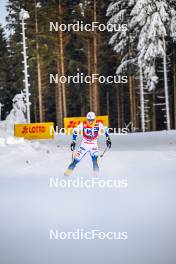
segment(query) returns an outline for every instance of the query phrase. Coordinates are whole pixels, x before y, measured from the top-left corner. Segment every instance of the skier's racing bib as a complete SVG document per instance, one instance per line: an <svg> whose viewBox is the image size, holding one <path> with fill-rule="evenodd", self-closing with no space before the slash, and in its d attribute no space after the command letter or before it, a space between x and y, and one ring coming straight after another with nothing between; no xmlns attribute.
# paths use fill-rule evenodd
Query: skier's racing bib
<svg viewBox="0 0 176 264"><path fill-rule="evenodd" d="M83 132L82 130L83 135L83 139L85 139L89 141L92 141L97 140L99 132L99 123L94 123L96 124L92 127L89 126L87 122L83 122Z"/></svg>

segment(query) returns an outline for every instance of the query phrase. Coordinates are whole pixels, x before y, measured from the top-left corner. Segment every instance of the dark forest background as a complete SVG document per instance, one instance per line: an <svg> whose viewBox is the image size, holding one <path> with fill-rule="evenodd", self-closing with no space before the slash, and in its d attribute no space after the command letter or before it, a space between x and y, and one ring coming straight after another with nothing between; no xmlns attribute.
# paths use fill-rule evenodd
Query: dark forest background
<svg viewBox="0 0 176 264"><path fill-rule="evenodd" d="M106 24L109 18L105 15L111 1L107 0L93 0L89 1L83 0L64 0L60 1L52 0L9 0L7 7L8 13L7 18L7 27L10 33L7 39L4 28L0 27L0 102L4 104L2 111L2 119L5 119L12 107L12 98L24 88L22 44L21 26L19 18L19 13L22 7L29 12L30 18L26 20L27 53L28 55L30 91L31 111L32 122L54 121L59 127L63 126L63 117L85 116L88 111L95 111L97 115L109 115L110 123L110 127L123 127L127 124L133 130L141 131L140 113L139 77L135 67L127 66L124 75L128 75L128 84L100 84L96 82L92 85L86 84L49 84L50 74L70 75L74 76L78 71L82 72L86 75L97 73L107 76L114 75L118 66L121 63L122 55L115 52L109 42L111 35L108 31L102 32L50 32L49 27L49 22L70 23L74 23L79 20L85 23L96 21ZM148 102L149 110L147 115L148 121L146 127L147 131L166 129L165 118L165 114L162 109L163 81L162 63L158 58L157 66L159 81L155 90L146 92L146 99ZM168 65L169 91L171 122L171 128L176 128L176 45L169 37L167 40L167 55ZM129 49L129 53L135 52L135 43L133 43L133 50ZM127 16L122 22L126 23Z"/></svg>

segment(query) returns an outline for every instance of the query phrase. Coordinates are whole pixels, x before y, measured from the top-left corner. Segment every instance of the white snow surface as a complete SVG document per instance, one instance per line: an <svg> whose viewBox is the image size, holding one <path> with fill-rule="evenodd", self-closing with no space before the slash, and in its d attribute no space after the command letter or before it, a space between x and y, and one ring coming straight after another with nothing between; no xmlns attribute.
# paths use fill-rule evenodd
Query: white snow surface
<svg viewBox="0 0 176 264"><path fill-rule="evenodd" d="M140 264L176 264L175 244L176 240L176 231L175 226L176 218L175 193L176 179L176 131L164 132L138 133L125 136L112 136L112 148L100 161L100 179L128 179L128 188L120 189L97 188L92 189L80 188L63 189L49 187L49 181L51 177L63 179L63 174L71 159L71 153L69 147L72 138L68 136L57 136L55 140L41 141L17 141L11 138L0 145L0 211L1 215L0 236L0 264L33 264L37 263L44 264L54 263L65 264L127 264L131 263ZM49 229L63 231L75 231L80 228L88 231L97 229L103 231L128 232L128 240L49 240ZM88 154L78 166L70 179L84 178L85 180L93 177L91 160ZM104 138L100 138L100 154L105 147ZM81 142L79 138L77 146Z"/></svg>

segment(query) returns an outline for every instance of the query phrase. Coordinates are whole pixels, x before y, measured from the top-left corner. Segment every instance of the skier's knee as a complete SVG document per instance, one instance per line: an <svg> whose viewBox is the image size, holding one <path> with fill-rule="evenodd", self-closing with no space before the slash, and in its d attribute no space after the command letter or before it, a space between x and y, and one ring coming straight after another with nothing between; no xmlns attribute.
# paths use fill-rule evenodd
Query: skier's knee
<svg viewBox="0 0 176 264"><path fill-rule="evenodd" d="M98 162L98 156L94 155L92 157L92 161L94 162Z"/></svg>
<svg viewBox="0 0 176 264"><path fill-rule="evenodd" d="M79 159L75 158L74 157L74 162L77 166L77 162L78 163L81 161Z"/></svg>
<svg viewBox="0 0 176 264"><path fill-rule="evenodd" d="M74 159L70 165L69 168L69 169L73 170L76 166L78 162L79 164L79 160L74 158Z"/></svg>
<svg viewBox="0 0 176 264"><path fill-rule="evenodd" d="M96 172L97 171L99 170L98 161L98 156L92 156L93 168Z"/></svg>

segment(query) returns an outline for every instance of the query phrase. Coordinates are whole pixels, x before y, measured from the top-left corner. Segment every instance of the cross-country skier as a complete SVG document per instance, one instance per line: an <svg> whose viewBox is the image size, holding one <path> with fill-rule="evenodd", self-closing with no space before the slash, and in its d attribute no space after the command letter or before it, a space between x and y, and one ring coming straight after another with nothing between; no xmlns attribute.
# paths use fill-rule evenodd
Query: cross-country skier
<svg viewBox="0 0 176 264"><path fill-rule="evenodd" d="M73 136L73 140L70 147L72 152L73 151L74 151L76 146L76 142L77 136L80 132L83 137L83 139L81 145L75 155L72 162L69 166L65 173L65 176L69 176L72 173L76 166L84 156L87 152L89 152L92 159L94 173L96 173L99 171L98 160L98 137L100 132L106 136L106 140L107 148L111 148L111 140L108 133L108 129L104 127L105 126L101 123L96 121L96 116L94 112L89 112L87 115L87 121L82 122L78 127L74 129Z"/></svg>

